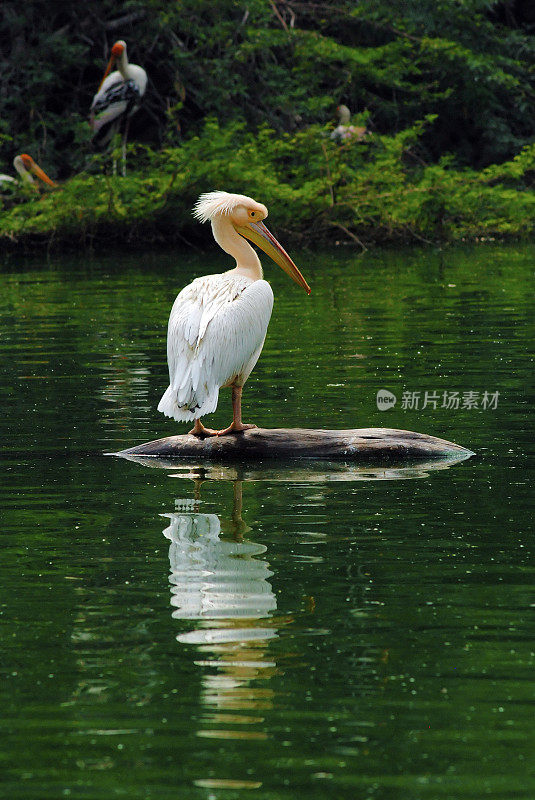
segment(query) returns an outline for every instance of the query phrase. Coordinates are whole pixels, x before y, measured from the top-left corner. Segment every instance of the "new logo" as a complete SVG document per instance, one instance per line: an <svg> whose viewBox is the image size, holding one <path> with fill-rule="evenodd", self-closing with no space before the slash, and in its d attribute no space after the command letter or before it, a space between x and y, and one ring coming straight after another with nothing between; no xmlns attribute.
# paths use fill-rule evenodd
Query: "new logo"
<svg viewBox="0 0 535 800"><path fill-rule="evenodd" d="M377 408L382 411L385 411L391 408L395 405L397 399L395 395L386 389L382 389L377 392L376 403L377 401Z"/></svg>

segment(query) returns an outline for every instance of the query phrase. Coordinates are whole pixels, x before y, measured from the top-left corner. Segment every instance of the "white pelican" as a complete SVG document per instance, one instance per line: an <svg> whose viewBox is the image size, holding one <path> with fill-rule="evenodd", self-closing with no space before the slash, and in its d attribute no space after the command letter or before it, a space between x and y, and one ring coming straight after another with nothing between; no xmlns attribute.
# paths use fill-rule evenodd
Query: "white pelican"
<svg viewBox="0 0 535 800"><path fill-rule="evenodd" d="M99 146L106 146L118 131L122 131L122 175L126 174L126 144L130 118L139 108L147 86L147 75L144 69L137 65L128 63L127 52L127 45L123 40L119 40L112 46L110 59L98 90L94 97L91 105L89 122L93 133L93 142ZM117 70L110 72L116 64Z"/></svg>
<svg viewBox="0 0 535 800"><path fill-rule="evenodd" d="M349 108L345 105L341 105L337 107L337 111L339 118L339 124L332 132L330 138L338 143L342 143L354 139L357 141L361 141L365 139L367 134L366 128L362 126L355 126L350 124L351 114Z"/></svg>
<svg viewBox="0 0 535 800"><path fill-rule="evenodd" d="M21 154L14 157L13 165L20 177L20 183L23 185L29 185L36 189L39 187L36 178L52 187L57 188L58 184L51 180L47 174L43 171L30 155L26 154ZM18 180L10 175L0 174L0 186L16 184Z"/></svg>
<svg viewBox="0 0 535 800"><path fill-rule="evenodd" d="M310 288L295 264L263 223L268 214L267 207L246 196L218 191L201 195L194 209L194 216L202 222L211 221L214 238L221 248L236 259L236 266L227 272L197 278L180 292L171 310L168 328L167 350L170 384L160 401L157 410L178 421L194 420L194 428L189 432L202 437L242 431L255 426L243 424L241 418L241 402L242 388L258 359L263 346L272 310L273 294L270 285L264 280L259 258L246 239L255 243L297 283L310 293ZM220 431L205 428L201 421L202 416L215 411L218 402L219 388L232 387L233 421L229 427Z"/></svg>

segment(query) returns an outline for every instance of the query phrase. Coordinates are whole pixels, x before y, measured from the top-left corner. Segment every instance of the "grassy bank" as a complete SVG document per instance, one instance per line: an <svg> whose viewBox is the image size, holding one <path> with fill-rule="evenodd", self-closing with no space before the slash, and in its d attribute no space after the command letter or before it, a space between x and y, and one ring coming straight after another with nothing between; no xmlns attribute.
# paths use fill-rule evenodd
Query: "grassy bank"
<svg viewBox="0 0 535 800"><path fill-rule="evenodd" d="M399 241L454 241L487 237L531 236L535 226L535 194L532 183L535 172L535 144L524 148L513 160L478 171L456 168L447 156L438 163L425 164L418 142L431 118L393 136L370 134L363 142L351 141L340 146L330 141L328 129L313 124L293 134L280 134L265 128L254 134L238 123L222 127L214 120L208 120L201 134L176 147L156 151L133 145L129 155L129 172L125 178L105 174L110 165L101 160L88 161L87 169L64 183L59 190L41 194L19 188L4 198L0 222L0 241L3 247L63 246L103 248L115 243L133 246L189 240L199 235L190 210L199 193L217 188L251 195L269 207L274 229L316 244L346 238L361 247Z"/></svg>

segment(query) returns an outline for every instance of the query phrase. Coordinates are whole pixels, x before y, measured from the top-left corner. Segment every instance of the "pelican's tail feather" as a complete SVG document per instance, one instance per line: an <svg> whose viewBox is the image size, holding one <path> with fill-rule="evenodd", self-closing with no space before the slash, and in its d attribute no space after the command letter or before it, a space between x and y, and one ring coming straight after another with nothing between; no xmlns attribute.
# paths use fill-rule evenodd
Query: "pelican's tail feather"
<svg viewBox="0 0 535 800"><path fill-rule="evenodd" d="M165 415L174 419L179 422L184 421L192 421L212 412L216 410L218 402L219 388L215 387L210 395L201 399L193 396L188 403L181 404L179 403L177 390L170 385L163 395L158 405L157 409Z"/></svg>

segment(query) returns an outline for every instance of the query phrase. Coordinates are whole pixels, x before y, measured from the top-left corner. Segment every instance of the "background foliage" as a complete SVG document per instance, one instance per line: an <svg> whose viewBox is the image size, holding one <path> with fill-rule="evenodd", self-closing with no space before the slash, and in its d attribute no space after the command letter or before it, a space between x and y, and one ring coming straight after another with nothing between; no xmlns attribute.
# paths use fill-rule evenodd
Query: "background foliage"
<svg viewBox="0 0 535 800"><path fill-rule="evenodd" d="M277 201L277 213L287 227L299 232L314 214L316 235L341 230L370 239L527 232L531 231L533 138L535 127L535 14L529 3L480 0L341 0L334 2L300 2L292 0L128 0L120 4L107 0L68 3L57 0L4 0L0 12L0 162L8 172L15 153L29 152L60 182L80 173L62 192L62 199L15 194L5 199L0 234L15 239L27 234L86 237L108 229L135 237L134 230L144 218L154 237L162 236L166 224L189 206L199 190L214 188L236 189ZM101 175L110 163L91 154L87 113L114 40L126 39L131 61L144 65L150 78L145 104L132 124L132 138L145 146L129 159L134 173L124 184ZM348 103L357 121L368 126L368 140L337 148L328 141L337 104ZM186 219L172 228L181 235L190 226ZM69 216L71 200L79 210Z"/></svg>

